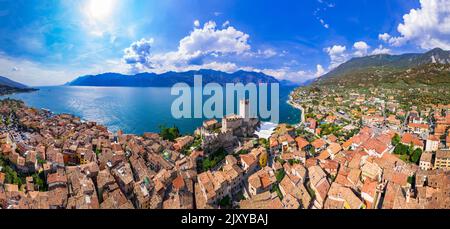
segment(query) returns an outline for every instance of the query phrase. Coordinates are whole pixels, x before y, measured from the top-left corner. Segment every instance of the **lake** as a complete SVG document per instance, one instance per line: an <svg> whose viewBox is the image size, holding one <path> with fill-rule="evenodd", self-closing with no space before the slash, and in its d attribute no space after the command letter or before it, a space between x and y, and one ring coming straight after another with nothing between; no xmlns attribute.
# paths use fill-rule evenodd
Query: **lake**
<svg viewBox="0 0 450 229"><path fill-rule="evenodd" d="M94 121L100 124L107 126L109 130L114 132L121 129L126 133L141 134L145 132L158 132L161 125L171 126L176 125L182 133L192 133L198 126L202 125L203 119L176 119L171 116L171 107L172 103L178 96L171 96L171 88L104 87L79 87L55 86L53 87L39 87L40 90L34 92L9 95L0 97L2 99L9 98L18 99L24 101L28 106L38 108L44 108L56 113L68 113L78 116L84 120ZM300 118L300 111L290 106L287 102L290 93L295 87L280 87L280 122L292 124L298 123Z"/></svg>

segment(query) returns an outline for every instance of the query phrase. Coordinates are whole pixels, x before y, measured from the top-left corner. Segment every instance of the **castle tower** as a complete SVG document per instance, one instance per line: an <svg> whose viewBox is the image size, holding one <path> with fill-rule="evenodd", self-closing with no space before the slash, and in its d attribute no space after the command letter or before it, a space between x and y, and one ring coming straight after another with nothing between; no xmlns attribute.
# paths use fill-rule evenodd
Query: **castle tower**
<svg viewBox="0 0 450 229"><path fill-rule="evenodd" d="M240 117L247 121L250 119L250 104L249 100L240 100L239 113Z"/></svg>

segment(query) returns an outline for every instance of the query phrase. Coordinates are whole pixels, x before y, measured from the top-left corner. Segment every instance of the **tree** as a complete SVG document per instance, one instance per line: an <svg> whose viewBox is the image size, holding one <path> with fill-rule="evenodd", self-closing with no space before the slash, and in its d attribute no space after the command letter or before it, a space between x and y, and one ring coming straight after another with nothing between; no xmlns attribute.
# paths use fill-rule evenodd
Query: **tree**
<svg viewBox="0 0 450 229"><path fill-rule="evenodd" d="M413 188L415 185L415 176L409 176L407 179L407 183L408 181L409 185L410 183Z"/></svg>
<svg viewBox="0 0 450 229"><path fill-rule="evenodd" d="M161 126L160 127L160 135L164 140L168 140L173 141L177 138L180 137L180 133L179 129L175 126L174 126L171 128L167 128L167 127L163 125Z"/></svg>
<svg viewBox="0 0 450 229"><path fill-rule="evenodd" d="M231 207L231 205L232 205L230 196L226 195L228 196L226 196L222 199L219 201L219 205L222 207L227 208Z"/></svg>
<svg viewBox="0 0 450 229"><path fill-rule="evenodd" d="M402 144L398 144L395 148L394 150L394 154L401 155L407 155L408 153L408 146L406 146Z"/></svg>
<svg viewBox="0 0 450 229"><path fill-rule="evenodd" d="M422 154L422 150L419 148L415 150L414 150L413 154L412 152L411 160L413 163L418 164L420 160L420 158Z"/></svg>
<svg viewBox="0 0 450 229"><path fill-rule="evenodd" d="M409 156L413 156L412 155L414 151L414 145L412 142L409 147L407 152Z"/></svg>
<svg viewBox="0 0 450 229"><path fill-rule="evenodd" d="M262 146L267 149L269 148L269 144L267 139L261 138L258 140L258 144Z"/></svg>
<svg viewBox="0 0 450 229"><path fill-rule="evenodd" d="M394 137L392 139L392 143L391 141L392 145L396 146L400 143L401 139L399 135L396 133Z"/></svg>
<svg viewBox="0 0 450 229"><path fill-rule="evenodd" d="M276 179L278 183L282 181L285 175L285 173L284 169L279 170L276 174Z"/></svg>
<svg viewBox="0 0 450 229"><path fill-rule="evenodd" d="M263 152L260 156L259 161L260 167L263 168L267 166L268 155L267 152Z"/></svg>
<svg viewBox="0 0 450 229"><path fill-rule="evenodd" d="M44 173L42 172L41 171L38 175L37 173L32 175L34 183L38 186L40 192L41 191L47 191L47 189L46 185L44 181Z"/></svg>

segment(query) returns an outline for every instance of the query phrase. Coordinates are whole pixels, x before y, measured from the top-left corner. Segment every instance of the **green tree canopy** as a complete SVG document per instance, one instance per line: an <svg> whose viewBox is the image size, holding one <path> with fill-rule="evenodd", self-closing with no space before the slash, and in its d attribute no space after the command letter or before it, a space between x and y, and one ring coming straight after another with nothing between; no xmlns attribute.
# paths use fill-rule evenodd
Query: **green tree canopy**
<svg viewBox="0 0 450 229"><path fill-rule="evenodd" d="M160 135L164 140L168 140L173 141L177 138L180 137L180 132L178 128L179 127L174 126L170 128L167 127L163 125L161 126L160 127Z"/></svg>

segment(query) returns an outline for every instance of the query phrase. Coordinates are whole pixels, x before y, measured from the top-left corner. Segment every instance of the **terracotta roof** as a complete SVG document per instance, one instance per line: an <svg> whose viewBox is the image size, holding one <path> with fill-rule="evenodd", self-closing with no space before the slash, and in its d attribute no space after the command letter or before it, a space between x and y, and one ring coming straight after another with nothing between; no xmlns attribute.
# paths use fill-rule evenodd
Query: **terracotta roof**
<svg viewBox="0 0 450 229"><path fill-rule="evenodd" d="M422 153L420 160L422 162L430 162L431 164L432 159L432 155L433 157L432 153Z"/></svg>
<svg viewBox="0 0 450 229"><path fill-rule="evenodd" d="M178 177L174 179L172 183L174 188L180 190L178 189L182 189L185 185L185 184L184 180L182 176L178 176Z"/></svg>
<svg viewBox="0 0 450 229"><path fill-rule="evenodd" d="M434 135L429 135L428 139L426 140L435 141L440 141L439 137L438 137Z"/></svg>
<svg viewBox="0 0 450 229"><path fill-rule="evenodd" d="M47 177L47 182L48 184L57 183L67 183L67 176L65 174L59 173L52 173L54 174L49 174Z"/></svg>
<svg viewBox="0 0 450 229"><path fill-rule="evenodd" d="M317 193L321 198L322 200L326 200L325 199L330 188L330 184L329 183L326 179L327 178L323 178L315 187L318 193Z"/></svg>
<svg viewBox="0 0 450 229"><path fill-rule="evenodd" d="M374 197L376 193L376 189L378 185L379 184L375 181L366 180L362 188L361 193L365 193L372 197Z"/></svg>
<svg viewBox="0 0 450 229"><path fill-rule="evenodd" d="M270 147L272 148L278 146L279 144L277 140L277 138L272 137L269 139Z"/></svg>
<svg viewBox="0 0 450 229"><path fill-rule="evenodd" d="M335 135L331 134L333 135L329 135L327 138L328 140L332 142L336 142L338 139Z"/></svg>
<svg viewBox="0 0 450 229"><path fill-rule="evenodd" d="M318 165L318 159L314 158L308 158L305 162L305 167L307 168Z"/></svg>
<svg viewBox="0 0 450 229"><path fill-rule="evenodd" d="M377 153L381 155L382 154L388 149L388 146L379 140L375 138L371 138L363 144L363 148L367 150L368 151L373 150Z"/></svg>
<svg viewBox="0 0 450 229"><path fill-rule="evenodd" d="M219 122L215 119L209 119L211 120L204 121L204 125L209 126L211 126L216 124Z"/></svg>
<svg viewBox="0 0 450 229"><path fill-rule="evenodd" d="M356 185L360 180L360 178L361 170L357 169L351 169L347 177L348 180L354 185Z"/></svg>
<svg viewBox="0 0 450 229"><path fill-rule="evenodd" d="M299 148L301 149L307 146L308 144L309 146L309 142L303 138L302 137L298 137L294 140L296 141Z"/></svg>
<svg viewBox="0 0 450 229"><path fill-rule="evenodd" d="M344 186L352 186L352 185L349 181L347 177L348 176L345 176L340 173L339 173L336 178L334 182Z"/></svg>
<svg viewBox="0 0 450 229"><path fill-rule="evenodd" d="M5 173L0 172L0 184L4 184L5 178Z"/></svg>
<svg viewBox="0 0 450 229"><path fill-rule="evenodd" d="M323 139L319 138L319 139L314 140L311 144L313 147L317 149L322 147L326 145L326 143Z"/></svg>
<svg viewBox="0 0 450 229"><path fill-rule="evenodd" d="M353 138L350 138L350 139L343 143L342 146L344 149L348 149L353 143Z"/></svg>
<svg viewBox="0 0 450 229"><path fill-rule="evenodd" d="M429 129L429 125L428 124L416 123L410 123L409 122L408 127L413 128L428 129Z"/></svg>
<svg viewBox="0 0 450 229"><path fill-rule="evenodd" d="M331 143L329 147L328 148L329 153L333 155L334 155L340 152L342 149L341 145L337 143Z"/></svg>
<svg viewBox="0 0 450 229"><path fill-rule="evenodd" d="M436 158L450 158L450 150L438 150L436 153Z"/></svg>
<svg viewBox="0 0 450 229"><path fill-rule="evenodd" d="M317 158L318 160L323 161L324 161L330 157L330 155L328 151L329 150L323 150Z"/></svg>
<svg viewBox="0 0 450 229"><path fill-rule="evenodd" d="M401 142L404 144L409 144L413 143L415 146L419 146L423 147L424 145L422 140L421 140L416 136L410 133L405 133L402 137Z"/></svg>
<svg viewBox="0 0 450 229"><path fill-rule="evenodd" d="M250 154L243 154L245 155L240 155L241 160L245 162L245 165L246 163L249 167L250 166L256 162L256 157L255 159L254 155Z"/></svg>

